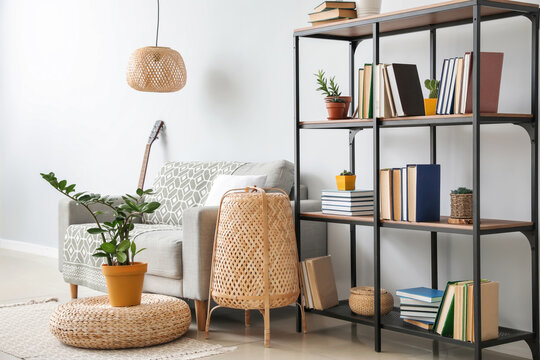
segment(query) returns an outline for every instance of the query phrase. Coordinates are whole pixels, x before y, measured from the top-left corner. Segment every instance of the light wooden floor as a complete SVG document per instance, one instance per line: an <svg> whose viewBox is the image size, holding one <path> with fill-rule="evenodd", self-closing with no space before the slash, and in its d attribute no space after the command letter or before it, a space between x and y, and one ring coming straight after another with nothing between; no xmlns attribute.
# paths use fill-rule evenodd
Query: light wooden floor
<svg viewBox="0 0 540 360"><path fill-rule="evenodd" d="M243 312L228 310L217 310L212 319L212 329L209 341L226 346L238 346L237 351L212 357L217 360L226 359L311 359L433 359L431 341L396 333L383 331L383 353L373 353L373 333L372 328L310 314L307 319L308 334L299 334L295 332L294 308L286 308L282 310L273 310L271 314L271 348L265 349L263 345L263 325L261 317L253 311L251 328L244 328L243 323ZM69 286L64 283L55 259L0 249L0 303L9 303L48 297L57 297L62 301L69 301ZM507 355L500 352L484 351L484 359L504 360L530 358L528 347L524 344L510 344L497 349L514 355ZM441 344L439 359L472 359L472 352L468 349ZM194 322L186 336L203 340L203 334L197 332ZM92 296L100 293L80 287L79 296ZM15 359L11 356L0 352L0 359Z"/></svg>

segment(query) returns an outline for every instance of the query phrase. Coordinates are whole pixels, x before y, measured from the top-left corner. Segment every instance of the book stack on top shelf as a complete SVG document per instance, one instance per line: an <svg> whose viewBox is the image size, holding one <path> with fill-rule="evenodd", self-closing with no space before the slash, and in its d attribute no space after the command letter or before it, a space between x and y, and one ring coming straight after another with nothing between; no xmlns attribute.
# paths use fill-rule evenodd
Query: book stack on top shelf
<svg viewBox="0 0 540 360"><path fill-rule="evenodd" d="M463 57L459 57L444 59L441 73L439 94L437 102L436 114L443 115L472 113L472 68L473 52L466 52ZM500 52L481 52L480 59L480 91L481 95L480 108L480 112L485 113L498 113L498 106L504 53Z"/></svg>
<svg viewBox="0 0 540 360"><path fill-rule="evenodd" d="M309 21L312 26L322 25L326 24L340 21L348 19L352 19L357 17L356 9L356 3L353 1L324 1L314 9L315 11L309 14Z"/></svg>
<svg viewBox="0 0 540 360"><path fill-rule="evenodd" d="M373 215L373 190L323 190L321 195L322 211L325 214L352 216L366 216Z"/></svg>
<svg viewBox="0 0 540 360"><path fill-rule="evenodd" d="M431 329L436 319L437 314L443 295L443 291L424 287L418 287L414 288L404 289L396 291L396 295L400 297L400 316L404 322L426 329Z"/></svg>

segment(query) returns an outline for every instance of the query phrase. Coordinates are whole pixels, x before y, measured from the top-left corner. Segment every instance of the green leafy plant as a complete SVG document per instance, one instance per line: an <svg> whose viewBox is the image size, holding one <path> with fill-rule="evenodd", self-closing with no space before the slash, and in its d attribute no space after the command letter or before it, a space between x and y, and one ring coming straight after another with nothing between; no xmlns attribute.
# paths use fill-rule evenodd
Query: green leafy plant
<svg viewBox="0 0 540 360"><path fill-rule="evenodd" d="M338 175L343 176L348 176L355 175L352 172L345 170L344 170Z"/></svg>
<svg viewBox="0 0 540 360"><path fill-rule="evenodd" d="M346 102L338 97L342 95L339 87L335 81L335 76L331 77L328 81L323 70L319 70L317 74L314 74L317 78L316 82L319 87L315 90L320 91L328 97L328 102L339 102L341 103Z"/></svg>
<svg viewBox="0 0 540 360"><path fill-rule="evenodd" d="M130 265L134 260L135 255L146 249L137 249L135 242L131 241L130 236L130 231L134 229L134 220L141 217L145 214L153 213L160 206L160 202L144 202L142 197L153 193L151 189L145 190L137 189L136 195L131 195L127 194L121 197L122 201L119 203L109 196L103 196L99 194L84 192L76 192L75 188L75 184L68 185L66 180L59 181L53 172L48 173L40 173L43 179L47 181L52 187L86 209L90 213L97 226L86 230L91 234L96 234L100 235L102 242L92 256L106 258L108 265ZM100 223L98 217L104 213L100 210L94 211L91 207L96 204L100 204L110 208L114 217L114 221Z"/></svg>
<svg viewBox="0 0 540 360"><path fill-rule="evenodd" d="M472 194L473 192L472 190L464 187L460 187L456 189L451 191L451 194Z"/></svg>
<svg viewBox="0 0 540 360"><path fill-rule="evenodd" d="M430 91L429 96L429 98L436 98L438 97L439 89L439 81L438 81L434 79L426 79L424 83L425 87Z"/></svg>

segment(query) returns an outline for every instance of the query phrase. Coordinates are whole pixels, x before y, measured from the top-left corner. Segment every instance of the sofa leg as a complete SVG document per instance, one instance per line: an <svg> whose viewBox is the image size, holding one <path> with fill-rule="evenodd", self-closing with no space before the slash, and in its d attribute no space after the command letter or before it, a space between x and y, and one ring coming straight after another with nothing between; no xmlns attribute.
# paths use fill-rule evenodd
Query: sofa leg
<svg viewBox="0 0 540 360"><path fill-rule="evenodd" d="M72 299L77 299L78 295L78 285L72 284L70 284L70 288L71 296Z"/></svg>
<svg viewBox="0 0 540 360"><path fill-rule="evenodd" d="M208 302L206 301L199 300L195 300L195 308L197 327L198 331L203 331L205 330L206 322L207 310Z"/></svg>

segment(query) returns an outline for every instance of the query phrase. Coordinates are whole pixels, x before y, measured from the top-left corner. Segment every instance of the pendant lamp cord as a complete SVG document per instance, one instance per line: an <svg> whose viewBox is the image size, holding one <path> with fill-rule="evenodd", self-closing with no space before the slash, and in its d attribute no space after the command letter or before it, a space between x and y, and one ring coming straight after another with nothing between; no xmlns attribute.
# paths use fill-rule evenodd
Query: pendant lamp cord
<svg viewBox="0 0 540 360"><path fill-rule="evenodd" d="M158 45L159 27L160 9L160 4L159 0L157 0L157 21L156 38L156 48Z"/></svg>

